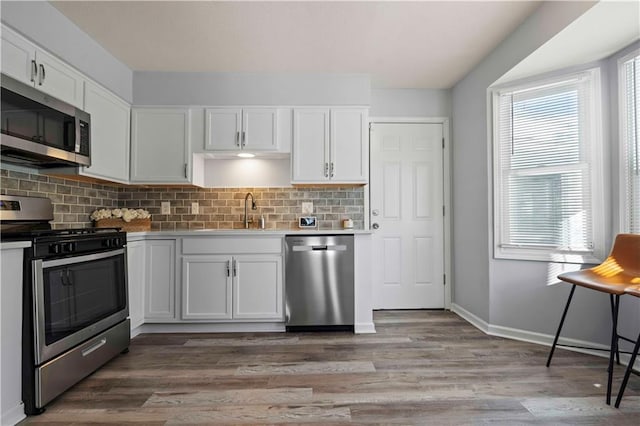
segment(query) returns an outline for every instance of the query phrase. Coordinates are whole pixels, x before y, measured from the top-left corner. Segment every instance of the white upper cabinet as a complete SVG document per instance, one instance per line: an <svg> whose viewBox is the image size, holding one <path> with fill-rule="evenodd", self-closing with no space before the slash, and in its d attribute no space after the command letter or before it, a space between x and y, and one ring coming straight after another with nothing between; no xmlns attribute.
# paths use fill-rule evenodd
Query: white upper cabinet
<svg viewBox="0 0 640 426"><path fill-rule="evenodd" d="M73 68L39 48L37 46L5 26L2 26L2 73L7 75L34 87L54 97L77 107L83 110L83 90L84 76Z"/></svg>
<svg viewBox="0 0 640 426"><path fill-rule="evenodd" d="M186 108L132 108L131 143L131 183L191 183L190 122L190 111Z"/></svg>
<svg viewBox="0 0 640 426"><path fill-rule="evenodd" d="M246 151L250 152L273 151L281 150L278 142L279 112L278 108L206 108L205 113L205 151Z"/></svg>
<svg viewBox="0 0 640 426"><path fill-rule="evenodd" d="M345 183L368 183L368 153L367 108L300 108L294 110L294 130L292 156L292 183Z"/></svg>
<svg viewBox="0 0 640 426"><path fill-rule="evenodd" d="M84 108L91 116L91 154L92 162L90 167L83 167L80 172L82 175L124 183L128 183L129 179L130 122L130 106L119 98L96 84L86 80L84 94Z"/></svg>

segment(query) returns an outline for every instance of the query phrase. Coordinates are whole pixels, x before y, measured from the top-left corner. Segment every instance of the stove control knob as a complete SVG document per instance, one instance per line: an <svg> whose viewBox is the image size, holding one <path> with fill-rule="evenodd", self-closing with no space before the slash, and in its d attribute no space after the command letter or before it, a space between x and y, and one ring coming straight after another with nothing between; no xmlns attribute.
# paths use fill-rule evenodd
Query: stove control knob
<svg viewBox="0 0 640 426"><path fill-rule="evenodd" d="M67 242L69 243L65 243L63 247L63 250L69 253L74 252L76 248L76 244L73 242Z"/></svg>
<svg viewBox="0 0 640 426"><path fill-rule="evenodd" d="M111 239L104 239L102 243L103 246L107 248L111 248L112 244L112 243Z"/></svg>
<svg viewBox="0 0 640 426"><path fill-rule="evenodd" d="M61 248L60 244L54 243L49 245L49 253L54 254L58 254L61 252Z"/></svg>
<svg viewBox="0 0 640 426"><path fill-rule="evenodd" d="M114 239L114 246L117 247L121 247L122 245L122 243L121 238L117 237L115 238Z"/></svg>

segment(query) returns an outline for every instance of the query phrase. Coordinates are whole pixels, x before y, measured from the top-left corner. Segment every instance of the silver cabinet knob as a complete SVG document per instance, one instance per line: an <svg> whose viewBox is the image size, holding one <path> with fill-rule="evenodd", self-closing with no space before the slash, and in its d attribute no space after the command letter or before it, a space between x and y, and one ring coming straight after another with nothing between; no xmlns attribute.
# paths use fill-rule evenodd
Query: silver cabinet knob
<svg viewBox="0 0 640 426"><path fill-rule="evenodd" d="M377 223L373 223L372 226L372 228L376 230L379 229L379 224Z"/></svg>
<svg viewBox="0 0 640 426"><path fill-rule="evenodd" d="M379 214L379 210L377 209L373 209L375 210L372 210L371 214L374 216L378 216Z"/></svg>

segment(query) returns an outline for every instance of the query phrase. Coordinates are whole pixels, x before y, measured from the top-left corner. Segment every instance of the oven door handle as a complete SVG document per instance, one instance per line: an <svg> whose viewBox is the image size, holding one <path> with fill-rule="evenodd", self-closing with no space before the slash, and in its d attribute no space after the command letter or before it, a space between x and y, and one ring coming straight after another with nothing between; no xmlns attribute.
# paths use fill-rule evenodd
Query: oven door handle
<svg viewBox="0 0 640 426"><path fill-rule="evenodd" d="M125 249L119 249L106 252L74 257L44 261L42 263L43 268L53 267L67 265L96 260L104 259L121 255L125 253Z"/></svg>

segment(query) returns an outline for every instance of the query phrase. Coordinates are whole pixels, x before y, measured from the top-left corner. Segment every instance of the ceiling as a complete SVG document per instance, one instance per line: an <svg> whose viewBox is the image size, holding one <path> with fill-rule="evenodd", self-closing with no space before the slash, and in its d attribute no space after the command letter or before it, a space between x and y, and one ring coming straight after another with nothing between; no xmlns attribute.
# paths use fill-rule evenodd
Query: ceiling
<svg viewBox="0 0 640 426"><path fill-rule="evenodd" d="M52 1L53 5L112 54L135 71L294 73L369 73L373 88L450 88L463 77L539 6L540 2L524 1L461 1L385 2L308 1L288 2L155 1Z"/></svg>
<svg viewBox="0 0 640 426"><path fill-rule="evenodd" d="M497 82L499 84L581 64L585 64L603 59L609 56L640 38L640 1L601 1L592 7L504 75Z"/></svg>

